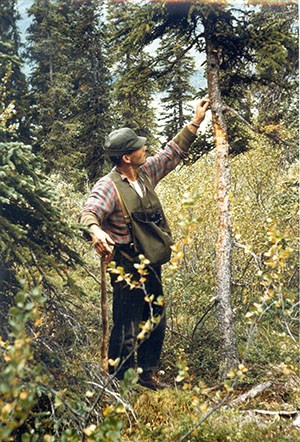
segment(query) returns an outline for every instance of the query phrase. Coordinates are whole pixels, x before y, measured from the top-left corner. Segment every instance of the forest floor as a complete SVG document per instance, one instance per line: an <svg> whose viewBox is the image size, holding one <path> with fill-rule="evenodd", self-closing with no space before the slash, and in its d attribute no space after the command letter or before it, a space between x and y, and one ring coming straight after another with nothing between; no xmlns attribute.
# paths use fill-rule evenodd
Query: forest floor
<svg viewBox="0 0 300 442"><path fill-rule="evenodd" d="M282 379L270 380L266 381L260 385L263 391L257 393L257 386L239 385L230 395L225 403L219 408L220 401L228 393L218 386L205 389L200 392L198 388L186 383L183 387L169 388L156 392L139 387L135 389L130 399L136 419L133 416L129 417L124 431L122 440L128 442L150 442L154 441L169 442L181 441L192 442L204 441L215 442L220 441L247 442L274 441L278 442L287 441L295 442L300 440L300 424L299 419L300 413L299 378L295 375L285 375Z"/></svg>

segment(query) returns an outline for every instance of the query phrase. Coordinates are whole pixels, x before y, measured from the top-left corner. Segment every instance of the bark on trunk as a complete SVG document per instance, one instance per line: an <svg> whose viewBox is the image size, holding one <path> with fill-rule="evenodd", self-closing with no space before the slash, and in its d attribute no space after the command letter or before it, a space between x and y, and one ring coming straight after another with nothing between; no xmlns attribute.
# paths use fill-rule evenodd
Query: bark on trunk
<svg viewBox="0 0 300 442"><path fill-rule="evenodd" d="M220 358L219 373L220 377L224 378L230 369L237 365L238 361L233 316L230 297L231 293L231 271L232 249L231 219L229 195L230 189L230 179L229 148L226 123L223 112L223 106L221 94L219 77L220 67L217 48L215 47L213 38L215 17L211 17L211 21L208 17L205 28L207 60L207 76L209 96L211 102L212 120L216 150L216 183L217 193L218 233L218 239L216 249L216 286L217 316L220 338Z"/></svg>

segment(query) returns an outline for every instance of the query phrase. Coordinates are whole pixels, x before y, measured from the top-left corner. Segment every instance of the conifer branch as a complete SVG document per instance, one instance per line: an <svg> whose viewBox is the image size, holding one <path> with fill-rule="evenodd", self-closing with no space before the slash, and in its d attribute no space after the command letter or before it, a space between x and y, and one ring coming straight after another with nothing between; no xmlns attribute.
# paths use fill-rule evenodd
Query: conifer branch
<svg viewBox="0 0 300 442"><path fill-rule="evenodd" d="M174 61L164 70L160 72L153 72L152 75L155 79L158 79L164 76L170 72L171 72L174 67L197 42L196 40L192 40L192 43L185 48L178 57L176 57Z"/></svg>
<svg viewBox="0 0 300 442"><path fill-rule="evenodd" d="M295 144L287 141L276 135L268 133L267 133L260 128L256 126L254 126L250 123L236 111L236 110L229 106L224 106L222 111L228 111L232 113L233 114L245 124L251 131L264 135L273 141L283 144L287 146L292 146Z"/></svg>

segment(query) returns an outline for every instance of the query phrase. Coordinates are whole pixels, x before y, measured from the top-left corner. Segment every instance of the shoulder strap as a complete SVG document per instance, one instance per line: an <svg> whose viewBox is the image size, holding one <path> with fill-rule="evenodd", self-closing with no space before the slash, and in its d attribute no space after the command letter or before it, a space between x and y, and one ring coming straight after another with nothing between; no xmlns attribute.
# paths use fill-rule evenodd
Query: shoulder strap
<svg viewBox="0 0 300 442"><path fill-rule="evenodd" d="M125 222L127 225L131 224L131 222L129 214L127 209L122 198L118 189L114 181L113 182L114 186L120 203L124 218Z"/></svg>
<svg viewBox="0 0 300 442"><path fill-rule="evenodd" d="M118 189L117 183L120 179L120 175L114 170L113 170L107 175L109 175L112 181L117 195L119 200L124 218L125 222L128 226L130 228L131 221L130 218L129 213L125 205L123 198L122 198Z"/></svg>

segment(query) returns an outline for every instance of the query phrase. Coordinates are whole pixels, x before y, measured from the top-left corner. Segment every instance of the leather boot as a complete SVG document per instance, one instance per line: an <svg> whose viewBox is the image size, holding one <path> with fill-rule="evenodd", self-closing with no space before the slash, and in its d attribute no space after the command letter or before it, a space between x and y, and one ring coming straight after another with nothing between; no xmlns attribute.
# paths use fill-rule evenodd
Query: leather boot
<svg viewBox="0 0 300 442"><path fill-rule="evenodd" d="M155 391L164 389L169 387L167 385L161 382L156 378L154 376L151 372L144 372L139 375L139 380L138 382L140 385L149 389L155 390Z"/></svg>

